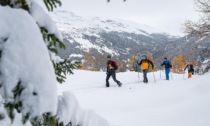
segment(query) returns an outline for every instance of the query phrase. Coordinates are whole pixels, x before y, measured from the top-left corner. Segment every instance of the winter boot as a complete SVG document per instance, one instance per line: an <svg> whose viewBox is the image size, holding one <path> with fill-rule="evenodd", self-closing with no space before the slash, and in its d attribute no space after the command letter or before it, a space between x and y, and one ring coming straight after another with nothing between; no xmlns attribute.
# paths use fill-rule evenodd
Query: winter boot
<svg viewBox="0 0 210 126"><path fill-rule="evenodd" d="M122 85L122 84L119 80L118 83L117 83L120 88Z"/></svg>

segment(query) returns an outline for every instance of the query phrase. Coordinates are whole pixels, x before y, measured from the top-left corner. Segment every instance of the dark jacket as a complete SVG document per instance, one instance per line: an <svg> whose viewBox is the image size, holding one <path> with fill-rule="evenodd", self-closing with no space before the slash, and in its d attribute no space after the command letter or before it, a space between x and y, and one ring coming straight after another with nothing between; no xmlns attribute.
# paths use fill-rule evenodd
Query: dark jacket
<svg viewBox="0 0 210 126"><path fill-rule="evenodd" d="M184 67L184 72L187 68L188 70L188 72L194 72L194 69L192 64L187 64L185 68Z"/></svg>
<svg viewBox="0 0 210 126"><path fill-rule="evenodd" d="M173 67L172 66L170 61L166 60L161 64L161 66L165 66L166 69Z"/></svg>
<svg viewBox="0 0 210 126"><path fill-rule="evenodd" d="M107 61L107 72L109 72L117 70L117 69L113 61L112 60L108 60L110 61Z"/></svg>
<svg viewBox="0 0 210 126"><path fill-rule="evenodd" d="M152 69L154 69L154 64L152 63L153 62L148 59L143 59L139 62L141 63L138 63L138 65L142 65L143 62L149 62L147 63L152 65ZM148 70L149 69L149 65L148 64L148 68L144 69L146 68L142 68L142 70Z"/></svg>

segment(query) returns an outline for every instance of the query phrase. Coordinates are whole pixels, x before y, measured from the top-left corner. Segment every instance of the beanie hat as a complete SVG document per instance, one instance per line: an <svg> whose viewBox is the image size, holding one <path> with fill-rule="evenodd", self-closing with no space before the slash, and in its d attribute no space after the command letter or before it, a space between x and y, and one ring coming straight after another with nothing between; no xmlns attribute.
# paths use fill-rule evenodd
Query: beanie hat
<svg viewBox="0 0 210 126"><path fill-rule="evenodd" d="M108 55L107 58L111 58L111 55Z"/></svg>
<svg viewBox="0 0 210 126"><path fill-rule="evenodd" d="M146 59L148 57L145 55L141 55L143 56L141 57Z"/></svg>

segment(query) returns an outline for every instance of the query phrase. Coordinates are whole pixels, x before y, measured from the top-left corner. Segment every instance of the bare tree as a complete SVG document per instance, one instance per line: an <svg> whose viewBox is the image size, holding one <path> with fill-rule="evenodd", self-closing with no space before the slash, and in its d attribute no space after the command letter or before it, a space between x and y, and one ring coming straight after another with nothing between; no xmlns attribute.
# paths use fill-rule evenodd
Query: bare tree
<svg viewBox="0 0 210 126"><path fill-rule="evenodd" d="M189 20L184 23L183 28L183 32L187 34L194 35L198 37L209 37L210 35L210 0L197 0L195 1L196 9L196 10L200 12L201 13L201 17L200 17L199 21L195 22L193 22Z"/></svg>

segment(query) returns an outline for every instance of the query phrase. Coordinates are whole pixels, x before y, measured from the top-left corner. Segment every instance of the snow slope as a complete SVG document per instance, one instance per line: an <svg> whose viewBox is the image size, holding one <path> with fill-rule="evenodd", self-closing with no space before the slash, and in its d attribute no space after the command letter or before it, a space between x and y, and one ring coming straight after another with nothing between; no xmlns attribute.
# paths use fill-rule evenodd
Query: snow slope
<svg viewBox="0 0 210 126"><path fill-rule="evenodd" d="M83 31L88 29L91 31L90 29L97 31L102 29L108 32L111 31L125 32L129 32L139 34L145 35L147 36L152 33L162 33L161 31L154 28L136 23L128 20L112 19L104 19L99 17L85 18L77 15L71 12L64 10L59 10L52 13L50 13L50 15L55 22L56 22L58 26L61 31L69 32L76 29L83 29Z"/></svg>
<svg viewBox="0 0 210 126"><path fill-rule="evenodd" d="M133 72L117 73L117 79L123 83L123 87L118 87L113 81L111 77L110 82L111 87L107 88L105 86L106 72L95 72L76 70L74 75L68 76L66 83L58 86L60 93L64 91L69 90L73 92L77 98L81 107L81 108L95 111L95 112L103 117L113 126L209 126L210 122L209 117L210 119L210 91L209 93L210 87L209 83L210 81L210 72L202 76L195 76L191 79L183 79L183 75L173 74L173 80L168 81L164 80L164 71L155 72L156 83L154 82L153 73L149 73L148 77L149 81L149 84L142 83L142 75L140 72L140 78L138 78L138 73ZM185 78L188 76L185 74Z"/></svg>

